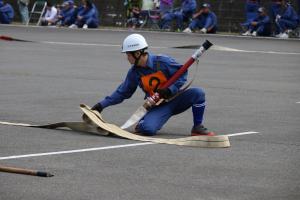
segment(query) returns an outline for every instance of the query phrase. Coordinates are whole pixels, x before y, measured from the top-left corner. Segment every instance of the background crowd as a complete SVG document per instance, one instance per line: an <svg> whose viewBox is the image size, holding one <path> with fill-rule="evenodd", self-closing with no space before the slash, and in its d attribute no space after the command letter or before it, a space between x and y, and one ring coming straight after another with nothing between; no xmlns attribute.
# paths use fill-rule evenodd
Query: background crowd
<svg viewBox="0 0 300 200"><path fill-rule="evenodd" d="M142 27L147 23L151 22L161 29L170 31L170 30L188 33L197 32L204 34L209 33L216 33L218 29L218 18L214 11L214 8L208 3L203 3L199 4L196 0L181 0L179 5L174 3L174 0L125 0L123 5L126 11L126 19L124 24L131 29ZM244 36L273 36L285 38L289 37L290 33L296 31L300 23L300 9L296 12L291 3L285 0L270 0L268 7L262 7L260 0L245 0L245 21L240 23ZM47 26L66 26L72 28L96 28L100 25L99 15L99 11L92 0L83 0L79 3L75 4L74 0L65 0L58 4L52 4L52 1L47 1L47 7L45 11L40 25ZM0 23L8 24L12 22L14 17L14 10L12 6L3 0L0 0ZM29 0L18 0L18 9L24 24L28 24L29 14L28 10ZM298 8L300 8L300 0L297 0Z"/></svg>

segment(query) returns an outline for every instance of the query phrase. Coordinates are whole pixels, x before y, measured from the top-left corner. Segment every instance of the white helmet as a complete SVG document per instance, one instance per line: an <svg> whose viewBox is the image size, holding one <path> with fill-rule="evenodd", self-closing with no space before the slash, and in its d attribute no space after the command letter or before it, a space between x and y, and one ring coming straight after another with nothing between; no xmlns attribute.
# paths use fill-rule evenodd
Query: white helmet
<svg viewBox="0 0 300 200"><path fill-rule="evenodd" d="M142 50L147 48L148 46L148 45L144 37L140 34L131 34L124 39L122 49L122 53L131 52Z"/></svg>

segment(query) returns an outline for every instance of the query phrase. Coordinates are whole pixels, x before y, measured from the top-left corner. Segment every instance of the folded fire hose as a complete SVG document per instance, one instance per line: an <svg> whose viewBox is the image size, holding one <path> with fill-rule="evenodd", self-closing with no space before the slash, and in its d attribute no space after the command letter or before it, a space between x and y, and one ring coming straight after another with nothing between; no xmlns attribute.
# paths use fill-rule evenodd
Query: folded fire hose
<svg viewBox="0 0 300 200"><path fill-rule="evenodd" d="M63 122L51 124L43 125L35 125L19 123L4 122L0 122L0 124L6 125L21 126L25 127L42 128L51 129L64 128L68 128L75 131L85 132L97 134L104 136L111 134L119 137L137 141L150 142L164 144L170 144L184 146L198 147L215 148L219 148L230 147L229 137L225 135L211 136L193 136L181 138L171 139L158 138L152 137L148 137L134 134L122 129L118 126L114 124L108 123L104 120L102 116L96 111L92 110L86 105L83 104L79 106L81 109L88 118L83 122Z"/></svg>

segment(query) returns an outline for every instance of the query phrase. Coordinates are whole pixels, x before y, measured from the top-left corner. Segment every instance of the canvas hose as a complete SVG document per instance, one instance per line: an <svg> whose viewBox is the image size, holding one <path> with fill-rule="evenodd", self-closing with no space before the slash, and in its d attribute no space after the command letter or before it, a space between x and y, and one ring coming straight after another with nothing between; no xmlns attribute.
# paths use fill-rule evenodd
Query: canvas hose
<svg viewBox="0 0 300 200"><path fill-rule="evenodd" d="M183 146L199 147L214 148L219 148L230 147L229 137L225 135L213 136L193 136L181 138L171 139L160 138L152 137L148 137L134 134L122 129L118 126L107 122L103 119L102 115L95 111L86 105L82 104L80 108L87 117L83 122L62 122L50 124L42 125L38 125L19 123L4 122L0 122L0 124L7 125L28 127L39 128L53 129L62 128L67 128L76 131L91 133L106 136L110 134L123 138L137 141L150 142L162 144L167 144Z"/></svg>

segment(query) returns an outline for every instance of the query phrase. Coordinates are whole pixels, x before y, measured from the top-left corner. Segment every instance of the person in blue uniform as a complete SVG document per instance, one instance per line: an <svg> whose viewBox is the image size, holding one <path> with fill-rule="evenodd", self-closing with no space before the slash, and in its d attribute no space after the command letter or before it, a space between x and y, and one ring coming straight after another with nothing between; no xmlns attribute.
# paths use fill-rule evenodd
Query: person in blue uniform
<svg viewBox="0 0 300 200"><path fill-rule="evenodd" d="M298 15L300 19L300 0L297 1L298 5Z"/></svg>
<svg viewBox="0 0 300 200"><path fill-rule="evenodd" d="M161 28L164 29L170 29L171 27L171 23L175 18L176 22L176 29L183 30L183 22L185 21L189 21L196 10L197 4L195 0L182 0L181 2L181 6L179 10L176 10L172 12L169 12L163 15L162 17Z"/></svg>
<svg viewBox="0 0 300 200"><path fill-rule="evenodd" d="M276 16L275 20L276 30L277 33L276 37L283 38L288 38L288 31L296 29L299 23L299 17L298 15L292 6L284 0L282 0L277 3L280 5L280 9Z"/></svg>
<svg viewBox="0 0 300 200"><path fill-rule="evenodd" d="M91 0L82 0L82 5L78 10L77 18L75 24L73 24L70 26L68 27L73 28L82 28L86 29L91 28L97 28L99 25L99 15L98 11L96 7L92 2Z"/></svg>
<svg viewBox="0 0 300 200"><path fill-rule="evenodd" d="M12 21L14 17L14 11L12 7L9 3L5 3L1 0L0 1L0 23L3 24L10 24Z"/></svg>
<svg viewBox="0 0 300 200"><path fill-rule="evenodd" d="M246 21L240 25L243 27L246 27L251 22L258 16L257 11L260 6L259 7L260 1L258 0L247 0L245 6L245 13Z"/></svg>
<svg viewBox="0 0 300 200"><path fill-rule="evenodd" d="M166 102L152 108L138 123L135 129L138 133L149 136L154 136L172 116L179 114L191 108L193 112L194 125L192 129L192 135L214 135L214 133L207 130L203 125L203 118L205 107L205 94L202 88L192 88L188 89L182 93L178 94L179 90L187 82L187 72L180 77L173 85L165 89L157 89L160 85L165 83L182 65L177 62L174 58L164 55L155 55L146 51L148 45L144 37L139 34L132 34L125 38L122 48L122 52L126 53L127 59L131 65L131 66L124 81L119 86L111 95L106 97L91 108L100 112L110 106L118 104L131 97L139 86L145 93L146 97L153 95L155 92L159 93L161 98L168 99L175 97L173 100Z"/></svg>
<svg viewBox="0 0 300 200"><path fill-rule="evenodd" d="M255 36L270 36L271 34L271 22L270 18L267 14L266 10L264 7L260 7L258 10L259 15L252 21L248 23L247 24L247 31L242 35L246 36L250 35Z"/></svg>
<svg viewBox="0 0 300 200"><path fill-rule="evenodd" d="M217 17L214 12L213 12L209 9L211 8L210 4L206 3L202 4L201 8L198 12L193 15L193 20L190 24L188 28L186 28L183 32L187 33L191 33L193 31L197 29L200 29L200 33L204 33L202 34L209 33L216 33L217 29Z"/></svg>
<svg viewBox="0 0 300 200"><path fill-rule="evenodd" d="M76 19L77 11L74 5L74 1L72 0L66 0L68 1L64 1L63 5L62 3L62 8L59 13L58 16L58 24L60 24L60 26L69 26L75 23Z"/></svg>

